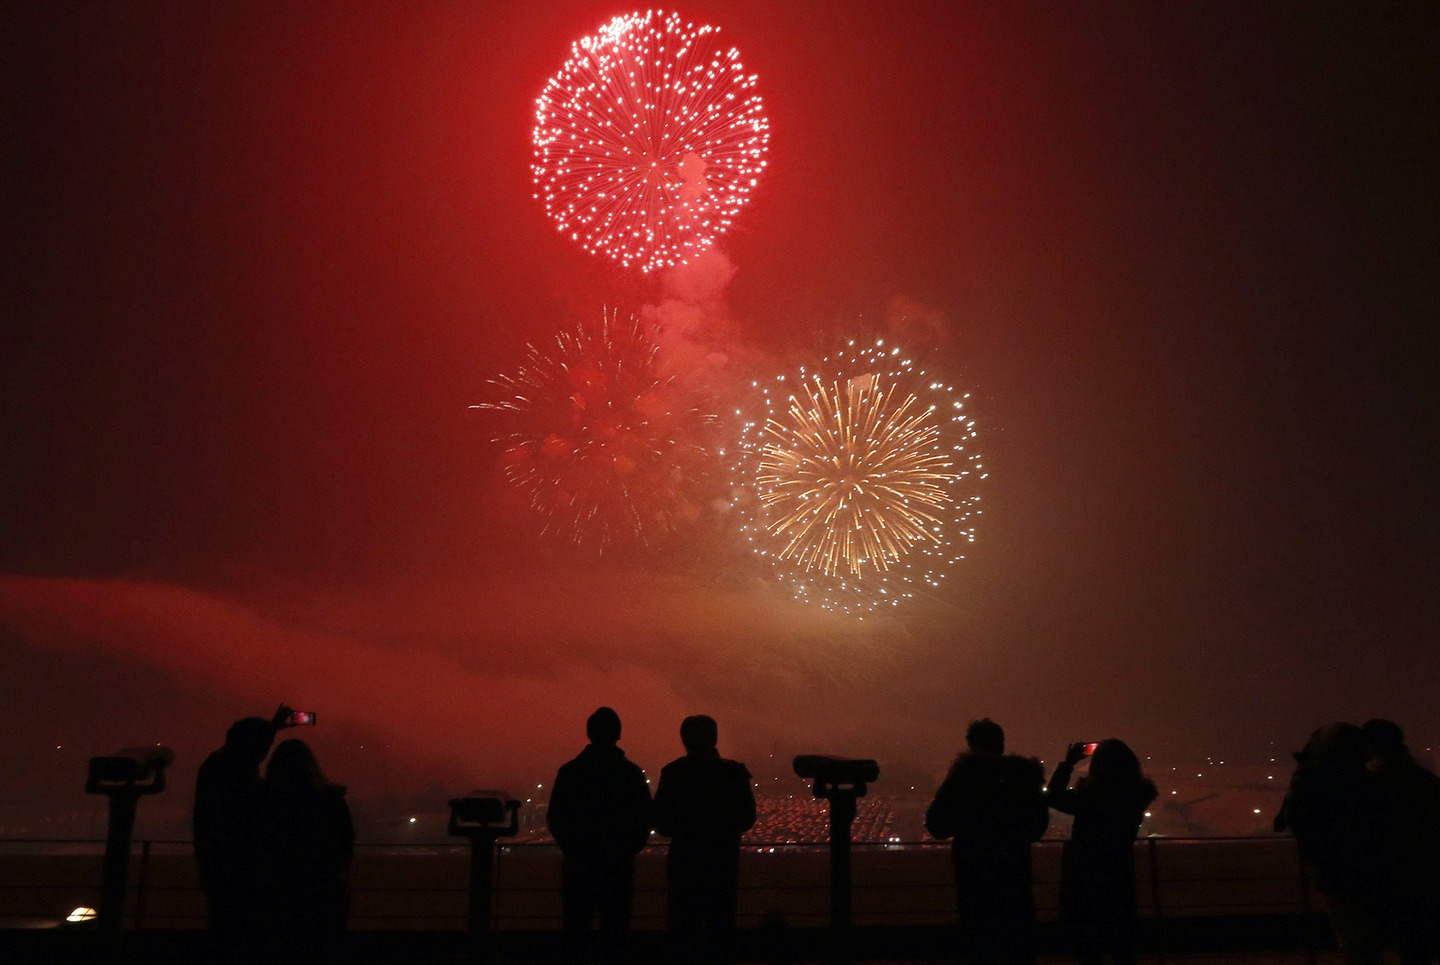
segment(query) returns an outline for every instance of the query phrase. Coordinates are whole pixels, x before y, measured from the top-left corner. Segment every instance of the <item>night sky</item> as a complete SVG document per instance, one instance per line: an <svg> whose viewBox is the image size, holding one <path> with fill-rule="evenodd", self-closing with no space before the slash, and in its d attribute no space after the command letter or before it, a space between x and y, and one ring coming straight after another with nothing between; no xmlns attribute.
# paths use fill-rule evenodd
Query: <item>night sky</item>
<svg viewBox="0 0 1440 965"><path fill-rule="evenodd" d="M546 780L583 742L583 718L604 702L626 719L624 746L652 774L680 750L675 728L686 713L712 713L726 753L753 760L819 750L876 757L896 780L938 777L971 719L988 714L1007 726L1012 749L1055 759L1067 741L1120 735L1144 755L1267 757L1328 720L1393 716L1422 748L1440 737L1436 527L1440 266L1436 194L1440 31L1434 4L848 3L693 2L677 10L720 27L759 78L772 128L770 169L708 266L655 279L610 268L558 234L531 193L533 100L575 40L622 10L569 1L551 4L202 2L4 5L5 314L0 542L0 717L11 804L44 795L82 804L83 758L137 742L173 744L182 785L236 716L269 712L280 699L321 714L311 738L330 775L368 795ZM723 354L735 381L852 333L923 334L970 401L988 473L975 547L934 595L889 619L858 622L803 607L749 566L721 517L661 550L596 556L546 540L504 480L484 418L469 409L526 346L602 310L688 312L688 336Z"/></svg>

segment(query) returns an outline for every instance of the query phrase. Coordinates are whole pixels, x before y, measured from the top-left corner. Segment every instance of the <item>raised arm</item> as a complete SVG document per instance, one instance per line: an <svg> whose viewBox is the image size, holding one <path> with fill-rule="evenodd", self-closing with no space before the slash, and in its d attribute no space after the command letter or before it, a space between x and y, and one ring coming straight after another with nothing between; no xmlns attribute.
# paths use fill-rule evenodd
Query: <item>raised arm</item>
<svg viewBox="0 0 1440 965"><path fill-rule="evenodd" d="M1060 812L1073 815L1074 811L1075 794L1069 787L1075 764L1085 756L1083 743L1074 743L1068 746L1066 756L1057 767L1046 788L1046 799L1049 807Z"/></svg>

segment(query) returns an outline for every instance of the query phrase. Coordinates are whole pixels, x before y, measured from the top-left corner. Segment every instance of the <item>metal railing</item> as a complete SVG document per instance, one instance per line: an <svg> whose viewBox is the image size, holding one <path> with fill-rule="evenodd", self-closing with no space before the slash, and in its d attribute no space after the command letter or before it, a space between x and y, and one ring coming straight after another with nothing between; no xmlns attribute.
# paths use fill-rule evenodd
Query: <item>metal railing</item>
<svg viewBox="0 0 1440 965"><path fill-rule="evenodd" d="M1289 838L1148 839L1136 843L1137 893L1141 920L1155 921L1222 916L1312 915L1311 888ZM366 844L358 847L352 874L352 907L351 930L464 930L467 904L467 845L440 841L433 844ZM948 846L929 841L854 846L854 918L857 926L938 926L954 921L955 909ZM0 840L0 928L53 927L76 907L94 907L98 894L103 841ZM821 927L828 921L828 857L823 846L747 842L741 853L740 924L752 927L764 917L798 927ZM128 930L201 928L206 917L189 841L149 839L133 843L125 926ZM559 854L554 844L505 843L497 855L493 913L499 931L551 931L559 929ZM649 847L638 857L633 925L638 931L663 929L665 912L664 846ZM1041 921L1054 920L1058 909L1060 841L1044 841L1032 849L1037 907Z"/></svg>

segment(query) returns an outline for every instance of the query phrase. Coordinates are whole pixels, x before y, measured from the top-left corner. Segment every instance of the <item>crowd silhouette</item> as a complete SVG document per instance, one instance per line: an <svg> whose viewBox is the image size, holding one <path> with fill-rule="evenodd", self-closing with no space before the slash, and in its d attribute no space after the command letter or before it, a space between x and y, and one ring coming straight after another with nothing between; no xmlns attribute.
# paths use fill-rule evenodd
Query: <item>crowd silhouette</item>
<svg viewBox="0 0 1440 965"><path fill-rule="evenodd" d="M1004 729L988 718L975 721L924 817L932 836L952 842L958 958L973 965L1030 965L1037 957L1030 847L1046 833L1052 810L1074 817L1061 860L1060 922L1080 965L1134 965L1138 947L1134 842L1157 789L1128 745L1117 739L1071 743L1047 784L1039 759L1006 753ZM645 773L620 749L621 719L613 709L601 706L586 721L587 746L557 771L545 819L562 855L563 962L624 962L637 856L654 832L670 839L666 867L672 962L732 962L741 838L757 821L751 772L719 754L717 721L706 715L687 716L679 727L684 754L663 767L653 800ZM292 738L270 748L296 715L283 704L272 718L247 717L230 726L223 746L204 760L197 777L193 817L194 847L216 961L330 963L342 960L355 834L343 787L327 781L309 744ZM1323 898L1340 950L1351 965L1378 965L1392 949L1403 965L1426 965L1440 960L1440 778L1414 760L1399 725L1375 718L1360 726L1342 721L1318 728L1301 751L1274 829L1290 833Z"/></svg>

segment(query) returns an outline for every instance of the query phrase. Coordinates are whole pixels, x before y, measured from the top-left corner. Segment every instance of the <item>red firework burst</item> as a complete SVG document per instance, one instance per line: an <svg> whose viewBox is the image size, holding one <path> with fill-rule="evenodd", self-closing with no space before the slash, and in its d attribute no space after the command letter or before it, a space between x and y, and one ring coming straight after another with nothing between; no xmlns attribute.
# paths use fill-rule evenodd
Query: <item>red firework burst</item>
<svg viewBox="0 0 1440 965"><path fill-rule="evenodd" d="M586 249L647 272L679 263L710 247L743 207L765 166L770 131L754 76L745 73L737 50L718 44L718 28L687 23L677 15L652 11L621 16L573 45L571 55L537 100L533 168L536 194L559 228Z"/></svg>
<svg viewBox="0 0 1440 965"><path fill-rule="evenodd" d="M703 440L714 419L683 399L672 377L662 372L654 333L633 318L622 321L612 313L595 323L560 333L552 342L529 346L528 355L517 371L492 380L504 398L472 407L502 413L502 465L506 476L544 520L545 531L597 549L624 542L648 543L692 518L696 512L691 497L694 470L705 454Z"/></svg>

